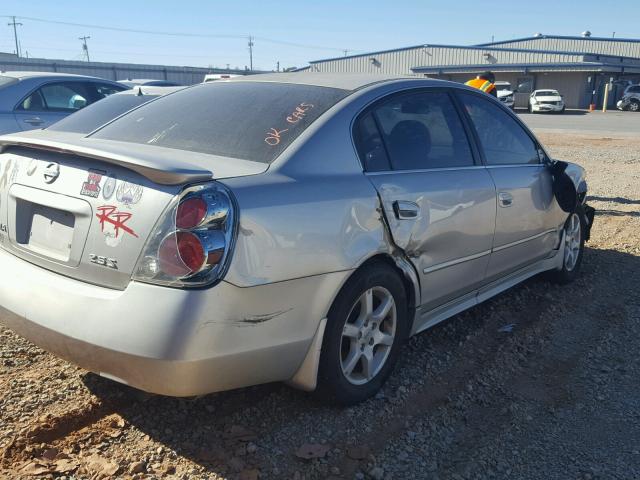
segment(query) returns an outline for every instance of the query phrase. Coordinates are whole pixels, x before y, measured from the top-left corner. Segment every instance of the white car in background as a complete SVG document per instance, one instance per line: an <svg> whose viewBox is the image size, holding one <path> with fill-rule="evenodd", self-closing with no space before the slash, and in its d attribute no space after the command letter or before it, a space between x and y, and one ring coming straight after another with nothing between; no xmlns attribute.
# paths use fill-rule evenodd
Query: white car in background
<svg viewBox="0 0 640 480"><path fill-rule="evenodd" d="M500 102L507 107L514 110L514 92L510 83L506 81L496 81L494 84L496 88L497 97Z"/></svg>
<svg viewBox="0 0 640 480"><path fill-rule="evenodd" d="M563 97L557 90L547 89L543 89L539 90L536 90L531 93L529 100L529 112L533 113L538 112L556 112L561 113L565 111L565 105Z"/></svg>
<svg viewBox="0 0 640 480"><path fill-rule="evenodd" d="M234 74L206 74L204 78L203 83L206 83L214 81L223 80L229 80L229 79L241 76L242 75Z"/></svg>

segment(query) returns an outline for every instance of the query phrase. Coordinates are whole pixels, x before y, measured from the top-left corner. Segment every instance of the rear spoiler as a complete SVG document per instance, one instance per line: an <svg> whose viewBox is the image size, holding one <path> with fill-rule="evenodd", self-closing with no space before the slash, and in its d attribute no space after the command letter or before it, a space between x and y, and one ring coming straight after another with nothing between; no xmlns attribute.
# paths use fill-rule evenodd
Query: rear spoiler
<svg viewBox="0 0 640 480"><path fill-rule="evenodd" d="M0 136L0 154L12 147L21 147L79 156L97 160L126 168L135 172L158 184L167 185L177 185L207 181L213 179L213 174L210 170L187 163L180 160L170 159L165 155L137 155L133 156L128 152L135 150L140 153L134 144L128 144L120 145L115 142L101 141L92 141L91 144L82 145L84 138L58 132L56 138L39 138L35 136L16 134Z"/></svg>

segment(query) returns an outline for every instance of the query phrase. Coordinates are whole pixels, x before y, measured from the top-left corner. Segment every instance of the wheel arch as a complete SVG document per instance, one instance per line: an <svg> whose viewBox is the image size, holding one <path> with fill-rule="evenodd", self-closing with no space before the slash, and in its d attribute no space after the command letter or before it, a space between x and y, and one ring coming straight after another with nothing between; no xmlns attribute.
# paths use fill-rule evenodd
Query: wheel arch
<svg viewBox="0 0 640 480"><path fill-rule="evenodd" d="M305 358L293 377L285 382L292 387L307 391L312 391L316 390L319 363L324 334L329 311L340 293L353 277L358 272L372 264L380 263L389 267L398 274L403 284L407 300L407 313L409 321L408 332L412 331L417 307L420 301L420 286L418 274L410 261L400 254L378 253L363 260L344 280L336 292L327 310L327 314L321 321L317 329Z"/></svg>

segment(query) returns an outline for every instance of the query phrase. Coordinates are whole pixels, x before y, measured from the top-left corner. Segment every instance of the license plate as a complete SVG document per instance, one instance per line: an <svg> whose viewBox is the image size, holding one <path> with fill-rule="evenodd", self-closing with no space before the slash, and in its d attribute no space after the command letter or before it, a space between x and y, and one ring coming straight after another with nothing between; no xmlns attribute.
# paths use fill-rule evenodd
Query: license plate
<svg viewBox="0 0 640 480"><path fill-rule="evenodd" d="M31 204L31 221L24 224L25 226L29 225L28 234L23 237L27 241L22 245L36 253L62 261L68 261L70 257L75 223L75 216L68 212L37 204Z"/></svg>

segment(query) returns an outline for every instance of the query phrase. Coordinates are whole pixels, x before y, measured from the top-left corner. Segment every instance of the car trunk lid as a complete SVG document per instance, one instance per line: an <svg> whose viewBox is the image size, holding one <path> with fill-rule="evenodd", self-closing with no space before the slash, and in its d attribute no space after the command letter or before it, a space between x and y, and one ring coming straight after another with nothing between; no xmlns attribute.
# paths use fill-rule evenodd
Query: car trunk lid
<svg viewBox="0 0 640 480"><path fill-rule="evenodd" d="M0 248L36 265L79 280L116 289L126 288L144 246L156 223L172 199L186 185L218 178L212 171L222 171L226 177L261 173L268 165L246 165L255 163L238 161L236 170L232 168L231 159L218 159L206 154L211 169L175 157L190 157L191 153L157 147L135 146L129 150L123 142L91 141L75 136L58 136L59 138L13 135L1 137L0 172ZM202 155L193 156L202 164Z"/></svg>

